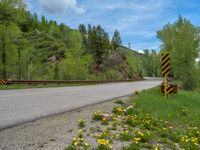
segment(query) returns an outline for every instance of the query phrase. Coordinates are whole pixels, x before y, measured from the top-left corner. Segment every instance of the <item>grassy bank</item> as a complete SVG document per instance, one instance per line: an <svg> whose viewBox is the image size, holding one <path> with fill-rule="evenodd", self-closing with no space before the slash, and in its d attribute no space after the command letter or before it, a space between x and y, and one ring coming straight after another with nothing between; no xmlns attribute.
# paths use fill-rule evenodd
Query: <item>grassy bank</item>
<svg viewBox="0 0 200 150"><path fill-rule="evenodd" d="M93 125L90 127L86 127L87 123L83 120L79 120L77 124L79 130L77 135L72 140L71 144L65 150L75 150L81 147L87 149L108 150L112 149L133 150L138 150L143 148L148 149L160 150L161 149L175 149L196 150L200 149L200 122L199 118L200 114L200 93L196 92L191 92L181 91L176 95L172 95L165 99L161 94L159 88L156 88L141 92L135 92L135 94L127 103L119 100L115 102L121 106L113 108L112 113L104 113L100 111L93 112L92 119ZM97 142L92 144L88 142L92 138ZM121 147L117 146L120 142Z"/></svg>
<svg viewBox="0 0 200 150"><path fill-rule="evenodd" d="M135 103L135 110L139 113L145 112L150 114L153 117L164 120L168 120L169 121L175 125L175 124L179 125L180 124L196 126L200 126L200 93L198 92L193 92L181 91L176 95L169 96L168 98L163 97L158 88L156 88L143 92L138 96L136 100L133 100L133 103Z"/></svg>

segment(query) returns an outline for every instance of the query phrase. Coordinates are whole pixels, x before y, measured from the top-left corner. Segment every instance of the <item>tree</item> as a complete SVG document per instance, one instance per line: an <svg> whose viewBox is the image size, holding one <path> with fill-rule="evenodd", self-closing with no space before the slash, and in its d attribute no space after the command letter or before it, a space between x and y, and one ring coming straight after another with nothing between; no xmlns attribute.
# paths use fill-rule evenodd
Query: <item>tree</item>
<svg viewBox="0 0 200 150"><path fill-rule="evenodd" d="M24 0L1 0L0 3L5 4L3 5L8 5L14 8L23 9L27 8L26 7L26 4L25 6Z"/></svg>
<svg viewBox="0 0 200 150"><path fill-rule="evenodd" d="M78 29L81 34L85 35L87 32L85 25L81 24L80 24Z"/></svg>
<svg viewBox="0 0 200 150"><path fill-rule="evenodd" d="M18 51L16 43L15 43L20 34L20 30L19 29L15 24L7 25L7 26L0 24L0 55L1 61L0 65L1 71L1 77L5 78L9 78L11 77L16 78L17 74L17 67Z"/></svg>
<svg viewBox="0 0 200 150"><path fill-rule="evenodd" d="M91 50L90 50L91 52L94 56L97 64L101 64L103 60L103 57L106 56L107 53L110 47L110 43L108 33L106 33L104 29L99 25L96 27L94 26L90 32L87 34L89 34L88 37L88 41L90 45Z"/></svg>
<svg viewBox="0 0 200 150"><path fill-rule="evenodd" d="M91 32L92 28L90 24L88 24L88 33Z"/></svg>
<svg viewBox="0 0 200 150"><path fill-rule="evenodd" d="M89 49L88 41L87 36L87 30L85 26L86 25L80 24L78 29L82 36L83 46L83 48L87 54L88 50L86 49Z"/></svg>
<svg viewBox="0 0 200 150"><path fill-rule="evenodd" d="M171 61L171 70L175 75L176 77L182 81L183 85L184 88L190 90L194 88L196 83L194 75L196 73L192 72L195 70L195 60L197 57L199 45L199 37L198 39L199 30L187 20L182 18L183 17L179 16L178 20L172 24L168 24L164 26L162 30L158 31L157 34L158 40L159 38L162 43L162 52L168 52L170 53Z"/></svg>
<svg viewBox="0 0 200 150"><path fill-rule="evenodd" d="M63 23L59 24L56 21L48 20L43 15L39 20L37 15L32 13L27 10L24 0L0 0L0 78L15 79L115 79L121 77L127 77L126 72L127 63L126 60L126 55L124 50L119 48L114 51L112 48L108 33L99 25L93 27L89 24L87 28L82 24L79 26L78 30L72 29L64 24ZM117 30L113 39L113 44L115 45L115 49L122 44L119 32Z"/></svg>
<svg viewBox="0 0 200 150"><path fill-rule="evenodd" d="M117 29L116 31L115 29L114 34L112 38L111 45L112 43L113 50L116 50L118 46L119 47L122 43L122 42L119 31Z"/></svg>
<svg viewBox="0 0 200 150"><path fill-rule="evenodd" d="M32 14L28 11L26 12L25 13L25 18L26 22L25 20L24 22L20 24L20 28L22 31L23 32L30 32L34 30L39 29L39 22L37 14Z"/></svg>
<svg viewBox="0 0 200 150"><path fill-rule="evenodd" d="M156 50L152 50L151 53L152 60L153 72L153 76L156 77L161 76L161 72L160 65L161 67L160 59L161 57L160 52L159 54Z"/></svg>
<svg viewBox="0 0 200 150"><path fill-rule="evenodd" d="M13 24L13 22L17 24L18 25L19 25L25 21L25 12L26 6L23 0L1 0L0 3L0 19L1 23L6 24L10 24L12 22Z"/></svg>
<svg viewBox="0 0 200 150"><path fill-rule="evenodd" d="M28 77L28 68L30 56L30 47L27 40L23 34L20 34L17 38L15 42L16 46L17 46L17 50L18 54L17 56L18 60L17 58L18 70L18 74L17 79L27 79Z"/></svg>
<svg viewBox="0 0 200 150"><path fill-rule="evenodd" d="M44 17L46 16L42 16L41 18L40 29L42 31L47 31L48 29L48 20Z"/></svg>
<svg viewBox="0 0 200 150"><path fill-rule="evenodd" d="M153 50L149 50L147 49L143 51L145 52L144 53L142 59L143 73L144 71L145 76L154 77L152 76L157 77L161 75L160 65L161 67L160 59L160 55L157 51Z"/></svg>
<svg viewBox="0 0 200 150"><path fill-rule="evenodd" d="M145 72L147 76L152 77L153 75L154 70L153 69L153 63L152 65L153 60L151 56L151 52L147 49L145 51L144 49L144 53L143 57L144 55L143 60L144 72Z"/></svg>

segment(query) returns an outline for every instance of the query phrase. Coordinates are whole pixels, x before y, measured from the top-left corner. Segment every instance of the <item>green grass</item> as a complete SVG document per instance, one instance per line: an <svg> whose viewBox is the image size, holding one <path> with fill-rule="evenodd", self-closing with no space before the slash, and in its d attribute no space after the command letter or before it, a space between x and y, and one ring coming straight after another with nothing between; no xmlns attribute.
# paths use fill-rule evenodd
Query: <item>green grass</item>
<svg viewBox="0 0 200 150"><path fill-rule="evenodd" d="M96 146L90 147L93 149L99 149L103 150L108 149L108 146L116 146L113 141L118 142L122 142L124 146L121 147L122 150L127 150L152 149L156 150L163 149L175 150L179 149L192 150L200 150L200 118L199 120L200 112L200 93L196 91L191 92L181 91L176 95L172 95L166 98L162 95L158 87L152 89L141 92L136 92L134 97L130 98L130 102L127 106L123 106L114 107L111 116L112 119L106 121L106 124L100 125L103 121L103 116L101 112L97 111L93 113L93 119L91 123L94 125L90 126L89 131L85 130L90 138L93 138L97 141ZM79 149L80 147L84 148L83 146L83 142L79 141L75 144L73 139L72 144L67 148L70 149L75 148ZM102 148L101 140L99 143L99 139L102 140L108 140L107 144L104 143ZM114 102L121 105L123 101L118 101ZM130 144L125 146L124 143L126 142L130 142ZM79 120L78 124L81 122ZM85 139L87 140L87 136ZM83 138L85 137L81 136Z"/></svg>
<svg viewBox="0 0 200 150"><path fill-rule="evenodd" d="M168 121L174 124L180 125L181 124L185 125L187 124L191 126L196 126L200 127L200 118L199 120L200 114L200 93L198 92L179 91L177 95L172 95L166 98L162 95L159 88L155 88L150 90L142 92L133 102L135 103L136 111L140 112L139 113L143 112L148 113L152 116L156 118Z"/></svg>
<svg viewBox="0 0 200 150"><path fill-rule="evenodd" d="M11 85L0 85L0 90L7 90L22 89L27 89L38 88L42 88L57 87L63 87L70 86L74 86L87 85L85 84L45 84L47 85L41 84L13 84Z"/></svg>

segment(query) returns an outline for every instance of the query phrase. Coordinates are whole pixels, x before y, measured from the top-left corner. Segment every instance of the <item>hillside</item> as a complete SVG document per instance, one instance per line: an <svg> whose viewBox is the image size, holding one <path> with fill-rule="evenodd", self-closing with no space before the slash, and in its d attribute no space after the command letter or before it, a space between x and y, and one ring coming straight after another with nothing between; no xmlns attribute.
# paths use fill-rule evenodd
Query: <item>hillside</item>
<svg viewBox="0 0 200 150"><path fill-rule="evenodd" d="M126 47L122 45L118 48L120 49L135 56L137 57L141 57L144 55L141 53L137 52L137 51Z"/></svg>
<svg viewBox="0 0 200 150"><path fill-rule="evenodd" d="M139 78L146 73L145 66L142 66L144 60L142 55L137 52L122 46L122 40L119 32L116 29L111 39L108 33L99 25L92 26L90 24L86 27L85 25L81 24L78 29L72 29L63 23L59 24L55 21L47 20L43 15L40 19L36 14L31 14L23 3L22 1L3 1L0 2L0 27L0 37L1 41L0 46L0 78L9 79L23 79L36 80L40 79L51 80L95 80L118 79L132 79ZM146 57L150 57L149 53Z"/></svg>

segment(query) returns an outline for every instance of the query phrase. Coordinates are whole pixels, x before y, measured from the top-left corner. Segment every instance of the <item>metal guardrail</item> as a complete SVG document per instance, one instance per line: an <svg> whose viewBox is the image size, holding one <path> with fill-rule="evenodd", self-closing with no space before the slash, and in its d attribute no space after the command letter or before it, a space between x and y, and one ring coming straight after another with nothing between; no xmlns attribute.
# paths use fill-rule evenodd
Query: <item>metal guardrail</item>
<svg viewBox="0 0 200 150"><path fill-rule="evenodd" d="M6 80L6 83L4 83L8 85L13 84L93 84L108 83L113 83L124 82L128 82L139 81L135 79L136 80Z"/></svg>

